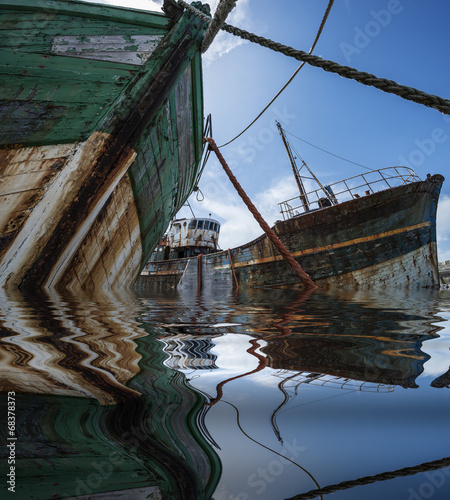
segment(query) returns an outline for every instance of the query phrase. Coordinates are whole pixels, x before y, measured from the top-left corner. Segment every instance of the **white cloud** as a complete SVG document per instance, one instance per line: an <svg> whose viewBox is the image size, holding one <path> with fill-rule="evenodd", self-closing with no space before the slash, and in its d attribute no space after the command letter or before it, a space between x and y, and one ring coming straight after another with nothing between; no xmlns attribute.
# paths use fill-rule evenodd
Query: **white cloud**
<svg viewBox="0 0 450 500"><path fill-rule="evenodd" d="M213 42L204 55L204 64L208 65L217 59L228 53L237 47L247 42L240 38L223 31L220 31L216 36ZM90 3L100 3L109 5L120 6L142 10L157 11L162 11L163 0L81 0ZM251 20L249 4L249 0L239 0L234 8L228 16L226 22L244 29L250 30L251 26ZM213 16L220 0L211 0L209 4L211 8L211 13Z"/></svg>
<svg viewBox="0 0 450 500"><path fill-rule="evenodd" d="M237 47L247 42L240 38L223 31L220 31L216 36L213 42L204 55L204 62L207 66L217 59L228 53ZM236 6L230 13L226 21L229 24L234 25L240 28L248 30L251 28L250 15L249 0L239 0L236 5ZM211 13L214 14L219 0L214 0L209 3L211 7Z"/></svg>
<svg viewBox="0 0 450 500"><path fill-rule="evenodd" d="M211 164L203 176L200 188L204 196L204 200L200 204L191 198L190 202L196 216L201 217L211 216L221 221L221 230L219 244L224 249L237 247L251 241L263 234L263 231L243 201L234 189L228 178L217 164ZM278 203L297 195L297 188L292 176L288 176L280 179L270 187L253 195L251 200L266 222L271 226L282 217ZM188 208L184 208L177 217L188 217L192 216Z"/></svg>
<svg viewBox="0 0 450 500"><path fill-rule="evenodd" d="M269 188L257 194L256 194L254 202L267 222L271 225L277 220L280 220L282 217L278 203L288 200L294 197L298 197L298 189L294 179L293 174L280 179ZM310 191L312 188L305 186L306 191Z"/></svg>

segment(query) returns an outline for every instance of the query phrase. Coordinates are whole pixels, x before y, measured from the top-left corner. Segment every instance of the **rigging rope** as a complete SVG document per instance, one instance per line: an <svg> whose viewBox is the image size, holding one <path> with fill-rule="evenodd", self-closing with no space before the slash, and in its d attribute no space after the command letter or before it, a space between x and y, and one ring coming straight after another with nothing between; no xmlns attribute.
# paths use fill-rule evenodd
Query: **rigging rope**
<svg viewBox="0 0 450 500"><path fill-rule="evenodd" d="M279 91L273 98L265 107L254 119L248 126L232 139L219 147L220 148L230 144L238 138L248 130L267 110L275 101L288 86L303 67L307 62L302 62L289 79ZM324 15L320 26L313 43L308 53L311 54L315 47L322 33L324 27L327 20L333 4L335 0L330 0Z"/></svg>
<svg viewBox="0 0 450 500"><path fill-rule="evenodd" d="M328 486L297 495L285 500L304 500L313 499L318 496L332 493L343 490L352 488L356 486L369 484L380 481L385 481L399 477L403 477L416 474L421 472L430 471L450 466L450 456L442 459L420 464L416 466L399 469L370 476L366 476L355 480L345 481L338 484Z"/></svg>
<svg viewBox="0 0 450 500"><path fill-rule="evenodd" d="M313 289L317 287L306 272L302 268L298 262L294 258L285 247L274 231L270 228L256 208L248 197L231 171L219 150L215 142L212 138L205 138L216 155L218 159L231 181L233 185L252 214L269 239L288 264L291 269L297 276L306 288L310 288Z"/></svg>
<svg viewBox="0 0 450 500"><path fill-rule="evenodd" d="M403 98L435 109L445 114L450 114L450 100L434 95L427 93L409 86L402 85L394 81L383 78L379 78L372 74L359 71L353 68L336 63L305 52L248 32L239 28L223 23L222 29L232 34L293 58L307 63L313 66L318 67L325 71L335 73L345 78L354 80L365 85L374 87L387 93L391 93ZM207 16L182 0L177 3L187 8L205 21L209 22L211 18Z"/></svg>
<svg viewBox="0 0 450 500"><path fill-rule="evenodd" d="M206 32L203 40L201 50L203 54L209 47L217 34L228 15L235 6L237 0L220 0L210 24Z"/></svg>
<svg viewBox="0 0 450 500"><path fill-rule="evenodd" d="M319 150L337 158L347 162L364 168L370 171L374 170L373 169L366 166L345 158L326 150L307 141L301 138L286 130L285 129L286 134L288 134L305 143ZM300 157L299 153L291 146L292 148L298 157Z"/></svg>

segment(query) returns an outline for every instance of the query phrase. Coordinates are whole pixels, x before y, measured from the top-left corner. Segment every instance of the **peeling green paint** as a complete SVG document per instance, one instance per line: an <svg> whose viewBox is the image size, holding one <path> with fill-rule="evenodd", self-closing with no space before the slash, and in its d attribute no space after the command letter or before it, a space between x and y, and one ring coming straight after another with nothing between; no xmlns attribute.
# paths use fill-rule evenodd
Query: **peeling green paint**
<svg viewBox="0 0 450 500"><path fill-rule="evenodd" d="M0 47L0 147L19 144L23 147L80 143L96 133L105 137L105 149L91 166L96 172L80 190L53 231L21 283L25 287L39 286L64 247L89 214L94 198L91 192L98 193L108 175L114 176L122 158L133 156L134 161L127 172L134 194L126 202L134 202L138 214L141 236L142 268L172 218L190 194L198 176L202 149L203 108L201 64L199 49L206 26L189 12L185 12L174 22L161 14L137 13L130 10L69 1L55 1L42 15L42 4L26 0L10 1L0 0L0 24L7 28L0 35L0 40L8 40L8 44ZM110 51L117 60L106 60L109 38L118 44ZM148 48L148 60L139 52L143 45ZM19 36L25 32L31 35L29 40Z"/></svg>

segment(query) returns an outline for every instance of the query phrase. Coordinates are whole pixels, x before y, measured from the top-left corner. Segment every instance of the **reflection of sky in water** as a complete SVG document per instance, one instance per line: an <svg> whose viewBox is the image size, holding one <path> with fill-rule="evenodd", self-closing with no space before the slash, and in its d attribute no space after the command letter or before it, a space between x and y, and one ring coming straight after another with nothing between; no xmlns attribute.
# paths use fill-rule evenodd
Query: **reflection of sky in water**
<svg viewBox="0 0 450 500"><path fill-rule="evenodd" d="M102 483L97 491L130 488L127 478L135 477L135 485L143 487L147 473L152 485L158 483L156 470L163 462L165 488L177 488L187 480L213 491L215 500L282 500L315 488L448 457L449 378L445 378L450 362L450 292L423 291L393 294L353 292L305 295L291 290L254 290L228 296L171 292L165 295L120 297L108 303L52 298L43 306L23 304L19 301L2 301L2 383L30 395L19 395L21 422L35 421L22 436L22 450L33 450L33 469L22 468L22 483L43 486L26 472L50 464L65 464L61 450L70 450L72 459L84 470L61 478L53 465L46 470L48 484L59 480L61 493L74 494L71 480L90 478L93 460L108 462L109 449L121 456L122 466L114 470L110 486ZM332 495L337 499L395 499L416 500L415 494L439 500L450 498L450 467L440 470L349 489ZM425 489L432 479L434 491ZM431 386L439 379L442 389ZM35 498L48 498L37 492Z"/></svg>
<svg viewBox="0 0 450 500"><path fill-rule="evenodd" d="M355 352L367 349L365 361L369 381L364 381L364 369L358 382L341 376L303 373L285 385L287 396L280 390L280 381L295 374L295 370L283 370L267 367L254 373L261 361L247 352L251 339L258 338L259 353L264 353L273 339L260 333L270 331L268 324L277 324L264 307L254 314L254 321L243 325L241 331L251 328L250 335L227 332L212 338L216 369L189 373L190 384L214 400L217 394L216 385L229 378L223 386L223 396L209 409L205 422L219 448L218 453L224 467L214 499L282 499L322 486L424 463L448 456L447 428L450 405L446 388L440 389L429 386L431 382L448 371L450 360L450 333L447 294L423 293L403 296L373 295L367 302L361 301L340 304L340 313L334 309L327 311L341 327L332 331L335 336L354 337L348 346ZM343 499L415 498L415 494L429 494L430 477L435 481L432 499L449 499L450 485L449 467L438 471L423 473L335 493L332 498ZM315 332L307 326L322 323L322 332L329 327L320 306L310 309L305 305L308 314L300 314L298 304L284 325L294 330L297 322L303 325L296 333L307 338ZM396 377L403 370L405 374L416 374L410 388L404 388L390 381L390 377ZM345 344L337 356L338 362L330 367L330 373L345 369L346 360L338 358L345 353ZM372 323L364 325L355 322L355 306L362 318ZM381 385L377 386L373 379L379 369ZM326 353L327 338L319 348L322 354Z"/></svg>
<svg viewBox="0 0 450 500"><path fill-rule="evenodd" d="M437 326L443 326L445 329L439 332L440 338L436 339L431 342L426 342L422 347L422 351L430 355L430 359L425 363L422 377L431 376L438 376L440 375L449 369L450 337L449 333L450 311L440 311L439 314L443 321L442 323L436 323Z"/></svg>
<svg viewBox="0 0 450 500"><path fill-rule="evenodd" d="M314 488L314 483L307 473L276 454L282 454L306 468L323 486L368 475L418 464L448 456L449 441L446 437L450 404L447 394L430 387L428 377L421 376L420 390L396 387L393 392L369 392L308 384L299 385L298 392L277 415L276 423L280 431L282 443L278 439L271 425L271 415L284 398L278 387L277 371L267 368L261 372L232 382L224 388L223 400L213 406L207 416L206 423L219 447L218 453L224 465L221 482L215 498L285 498ZM227 377L254 369L258 363L253 359L243 362L241 353L229 366L225 360L234 357L230 339L216 341L214 352L218 357L217 366L225 365L228 369L208 372L190 382L194 387L213 396L215 384ZM348 491L334 494L337 498L400 498L416 480L409 477L389 482L389 494L377 485ZM243 336L238 341L244 352L246 347ZM236 411L229 403L239 408L239 423ZM448 498L442 489L442 495L434 498ZM433 339L427 343L438 343L440 339Z"/></svg>

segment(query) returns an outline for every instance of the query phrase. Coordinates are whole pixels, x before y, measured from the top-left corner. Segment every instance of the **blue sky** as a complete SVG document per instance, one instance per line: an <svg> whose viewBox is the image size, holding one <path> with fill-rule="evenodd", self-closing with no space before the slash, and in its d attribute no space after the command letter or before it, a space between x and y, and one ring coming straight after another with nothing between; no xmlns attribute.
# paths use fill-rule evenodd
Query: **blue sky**
<svg viewBox="0 0 450 500"><path fill-rule="evenodd" d="M450 118L435 110L321 70L305 65L290 85L261 118L242 136L221 150L242 185L270 225L281 217L277 203L296 195L296 187L282 143L274 124L275 118L282 123L294 148L325 184L365 172L364 168L329 155L299 140L295 136L337 155L373 169L399 165L411 166L421 178L437 173L446 176L438 211L438 244L439 260L450 260L450 175L448 163L450 147ZM444 0L429 2L422 0L336 0L314 53L324 58L449 99L448 89L448 55L450 4ZM213 119L213 136L218 145L224 144L243 130L274 96L299 65L298 61L222 32L203 56L204 74L205 115L211 112ZM305 51L309 51L329 0L239 0L227 22L257 34ZM211 216L222 223L220 246L227 248L242 244L261 234L261 230L239 198L215 158L211 156L199 185L205 199L200 203L192 196L190 202L196 216ZM154 9L162 3L148 0L135 0L125 5ZM189 216L191 212L185 208L178 215ZM215 0L209 3L213 10L217 4Z"/></svg>

